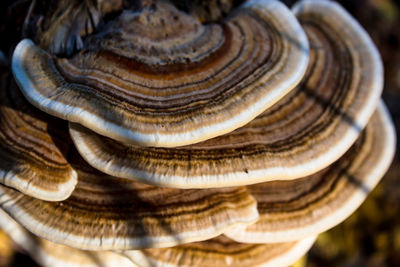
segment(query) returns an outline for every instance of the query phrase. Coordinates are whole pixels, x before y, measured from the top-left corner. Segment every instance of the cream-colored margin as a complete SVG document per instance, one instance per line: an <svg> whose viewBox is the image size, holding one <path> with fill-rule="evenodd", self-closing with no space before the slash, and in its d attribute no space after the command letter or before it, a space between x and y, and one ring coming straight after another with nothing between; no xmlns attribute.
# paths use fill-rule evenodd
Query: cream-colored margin
<svg viewBox="0 0 400 267"><path fill-rule="evenodd" d="M304 227L294 228L280 231L264 232L247 232L245 226L238 227L229 232L224 233L231 238L239 242L251 243L258 242L272 243L279 242L288 242L298 240L313 235L321 233L335 226L343 221L355 211L362 203L366 199L367 195L361 188L354 192L350 198L338 209L333 211L327 216ZM382 138L383 142L381 155L378 162L376 162L374 168L362 179L363 183L363 188L368 188L369 192L374 188L387 171L391 163L394 156L396 145L396 139L394 126L389 114L382 100L377 110L377 114L382 125L380 126L385 134L377 138ZM372 166L363 166L368 168Z"/></svg>
<svg viewBox="0 0 400 267"><path fill-rule="evenodd" d="M27 52L37 49L31 40L27 39L22 40L17 46L12 57L12 69L16 80L26 98L34 105L44 111L55 116L74 122L80 123L100 134L125 143L134 143L146 146L165 147L173 147L191 144L203 141L232 131L244 125L275 103L285 95L299 83L305 72L308 64L309 52L308 40L302 28L290 10L278 0L250 0L243 7L265 12L267 16L271 16L285 31L294 40L290 40L292 44L288 56L291 60L287 64L288 71L286 72L287 79L275 87L273 91L261 98L250 106L246 111L236 114L222 122L217 123L206 121L214 124L204 126L192 131L179 133L169 134L157 132L150 134L132 131L110 121L105 121L104 119L93 114L84 109L67 105L48 98L40 93L32 79L24 70L29 67L29 63L25 60Z"/></svg>
<svg viewBox="0 0 400 267"><path fill-rule="evenodd" d="M114 252L98 252L82 251L66 247L65 254L62 259L55 256L43 249L41 241L26 230L9 216L7 213L0 209L0 228L19 246L23 249L40 265L44 267L100 267L98 266L111 267L115 266L122 267L135 267L136 265L129 259ZM75 250L77 254L88 255L85 259L91 259L90 254L93 254L92 262L81 263L67 260L70 258L75 259L74 255L71 255ZM64 246L57 244L53 244L56 250L60 251ZM49 242L51 241L44 240L43 242ZM96 260L102 261L100 263Z"/></svg>
<svg viewBox="0 0 400 267"><path fill-rule="evenodd" d="M36 186L32 185L32 179L21 179L18 174L15 173L11 170L7 171L0 168L0 183L14 188L20 191L25 194L33 197L39 199L47 201L61 201L67 199L71 194L75 188L78 180L76 171L71 168L70 176L69 180L65 183L59 183L56 190L46 190Z"/></svg>
<svg viewBox="0 0 400 267"><path fill-rule="evenodd" d="M256 265L253 267L285 267L290 265L295 262L308 251L316 240L316 236L312 236L299 241L287 251L279 255L260 265ZM146 267L178 267L178 265L157 261L158 260L148 257L140 251L124 251L119 253L126 256L139 266ZM186 266L179 265L179 267L184 267ZM264 253L268 253L267 249ZM237 261L236 264L240 264Z"/></svg>

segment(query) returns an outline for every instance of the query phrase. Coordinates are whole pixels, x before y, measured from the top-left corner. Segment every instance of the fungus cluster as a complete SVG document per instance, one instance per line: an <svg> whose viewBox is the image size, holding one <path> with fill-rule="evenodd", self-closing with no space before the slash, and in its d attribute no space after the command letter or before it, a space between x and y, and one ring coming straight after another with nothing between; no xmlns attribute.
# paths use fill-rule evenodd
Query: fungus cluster
<svg viewBox="0 0 400 267"><path fill-rule="evenodd" d="M395 150L395 135L390 116L380 96L383 86L383 69L379 54L366 32L341 6L329 0L302 0L290 10L278 0L248 0L217 21L204 21L194 12L185 12L169 1L126 1L98 1L99 8L89 1L81 2L76 12L70 8L45 31L37 31L38 45L28 39L21 40L13 52L10 68L1 62L0 100L0 227L42 266L284 266L292 264L309 249L318 235L344 220L360 205L388 169ZM95 22L89 32L81 33L87 22L85 10L90 13L95 10ZM67 2L61 0L60 11Z"/></svg>

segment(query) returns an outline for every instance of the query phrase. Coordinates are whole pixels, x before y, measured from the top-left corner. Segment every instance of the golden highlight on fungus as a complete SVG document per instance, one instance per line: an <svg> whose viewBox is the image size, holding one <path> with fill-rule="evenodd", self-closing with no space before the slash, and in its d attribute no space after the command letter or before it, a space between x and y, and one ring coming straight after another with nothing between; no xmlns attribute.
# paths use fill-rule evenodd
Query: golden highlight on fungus
<svg viewBox="0 0 400 267"><path fill-rule="evenodd" d="M396 140L392 120L381 98L383 86L383 68L379 53L365 30L337 2L326 0L301 0L291 10L278 0L223 1L206 10L199 0L186 5L178 1L156 0L139 0L50 1L47 8L32 0L25 19L21 24L22 32L0 62L0 228L41 266L289 266L308 251L318 235L343 221L357 209L386 172L393 158ZM33 23L40 14L42 21Z"/></svg>

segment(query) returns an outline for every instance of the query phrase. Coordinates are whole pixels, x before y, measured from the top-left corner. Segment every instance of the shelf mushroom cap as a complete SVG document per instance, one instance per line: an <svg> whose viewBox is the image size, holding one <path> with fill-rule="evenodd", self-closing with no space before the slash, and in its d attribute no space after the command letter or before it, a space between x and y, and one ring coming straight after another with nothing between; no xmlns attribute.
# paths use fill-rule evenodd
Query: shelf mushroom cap
<svg viewBox="0 0 400 267"><path fill-rule="evenodd" d="M273 106L243 127L232 132L200 143L178 148L148 148L132 145L126 145L99 135L76 124L70 124L70 132L77 148L88 163L101 171L115 176L133 179L146 183L170 187L187 188L221 187L251 184L275 180L288 180L310 175L328 166L339 158L349 149L369 120L378 103L383 85L383 71L380 56L368 35L348 13L336 4L324 1L317 1L317 9L296 8L297 15L307 34L311 45L309 65L305 76L300 85Z"/></svg>
<svg viewBox="0 0 400 267"><path fill-rule="evenodd" d="M7 213L0 209L0 228L9 235L12 240L35 260L40 266L47 267L75 267L97 267L101 266L108 267L116 266L123 267L135 267L136 265L126 257L115 252L107 251L96 252L94 251L85 251L53 243L45 239L39 238L30 233L10 217Z"/></svg>
<svg viewBox="0 0 400 267"><path fill-rule="evenodd" d="M279 181L252 185L247 187L257 201L260 218L255 224L244 227L239 227L226 233L231 238L239 242L257 243L262 242L287 242L318 234L331 228L343 221L359 207L383 176L389 167L395 153L395 130L389 114L382 102L361 136L351 149L339 160L324 170L311 176L291 181Z"/></svg>
<svg viewBox="0 0 400 267"><path fill-rule="evenodd" d="M74 168L78 173L78 184L69 198L61 202L46 202L27 196L7 187L0 186L0 207L24 227L36 235L56 243L78 248L91 250L136 249L155 247L165 247L212 238L238 225L254 223L258 218L256 203L254 199L244 187L198 190L184 190L151 186L106 175L97 171L85 163L76 151L70 161Z"/></svg>
<svg viewBox="0 0 400 267"><path fill-rule="evenodd" d="M297 85L306 70L309 52L307 39L300 25L287 7L275 0L250 0L240 7L221 24L203 25L188 15L175 9L172 5L158 0L154 9L145 9L141 12L124 12L101 31L89 39L85 49L69 59L55 57L38 48L28 39L22 40L15 49L12 60L12 66L15 77L24 94L33 105L55 116L81 124L100 134L122 142L159 147L172 147L195 143L229 132L249 122L281 98Z"/></svg>
<svg viewBox="0 0 400 267"><path fill-rule="evenodd" d="M73 191L77 182L77 174L66 160L64 155L72 144L68 134L67 124L40 111L30 105L24 98L9 71L1 71L0 75L0 183L17 189L25 194L41 199L51 201L58 201L66 199Z"/></svg>
<svg viewBox="0 0 400 267"><path fill-rule="evenodd" d="M293 263L304 254L305 254L315 241L315 237L310 237L303 240L288 243L266 244L250 244L238 243L222 235L209 240L182 245L176 247L159 249L133 250L120 251L116 252L108 251L89 251L76 249L66 246L60 245L44 239L37 237L30 233L0 209L0 228L4 231L41 266L78 266L82 267L109 266L139 266L143 267L148 266L154 267L159 266L233 266L287 266Z"/></svg>
<svg viewBox="0 0 400 267"><path fill-rule="evenodd" d="M171 267L178 266L182 267L187 266L222 266L240 267L243 266L261 266L265 267L288 266L292 264L307 252L315 241L316 237L309 237L303 240L287 243L265 244L250 244L238 243L224 236L220 236L209 240L182 245L170 248L154 249L150 249L138 251L126 251L121 253L128 257L139 266L148 267L157 267L166 266Z"/></svg>

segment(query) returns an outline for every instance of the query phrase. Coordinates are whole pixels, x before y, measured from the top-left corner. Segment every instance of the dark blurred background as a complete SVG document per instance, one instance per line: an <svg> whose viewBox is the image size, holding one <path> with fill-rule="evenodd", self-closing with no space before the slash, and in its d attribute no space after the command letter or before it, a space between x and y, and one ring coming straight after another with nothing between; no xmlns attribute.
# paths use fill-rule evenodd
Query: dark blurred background
<svg viewBox="0 0 400 267"><path fill-rule="evenodd" d="M369 267L376 266L400 266L400 169L399 144L397 144L397 150L395 158L390 169L381 182L359 209L343 223L320 236L308 255L297 263L295 267L306 266L349 266L365 266ZM364 27L369 33L380 51L385 67L385 85L383 96L393 118L398 133L400 128L400 2L393 0L341 0L340 2ZM0 266L36 266L32 261L9 240L5 234L0 231ZM287 5L290 6L297 1L284 0ZM0 14L3 18L4 10L0 10Z"/></svg>

